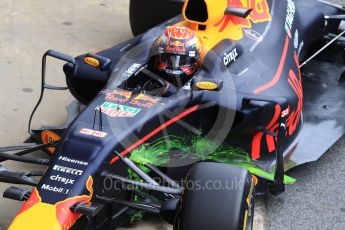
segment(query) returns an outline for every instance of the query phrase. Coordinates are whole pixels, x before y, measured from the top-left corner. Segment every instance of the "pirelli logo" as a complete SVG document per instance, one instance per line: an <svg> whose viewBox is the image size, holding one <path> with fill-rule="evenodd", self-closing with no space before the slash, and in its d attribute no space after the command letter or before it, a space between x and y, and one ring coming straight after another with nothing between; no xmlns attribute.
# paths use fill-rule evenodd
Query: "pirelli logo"
<svg viewBox="0 0 345 230"><path fill-rule="evenodd" d="M70 168L58 165L54 165L53 170L61 172L66 173L73 175L81 176L83 173L83 171L81 170Z"/></svg>

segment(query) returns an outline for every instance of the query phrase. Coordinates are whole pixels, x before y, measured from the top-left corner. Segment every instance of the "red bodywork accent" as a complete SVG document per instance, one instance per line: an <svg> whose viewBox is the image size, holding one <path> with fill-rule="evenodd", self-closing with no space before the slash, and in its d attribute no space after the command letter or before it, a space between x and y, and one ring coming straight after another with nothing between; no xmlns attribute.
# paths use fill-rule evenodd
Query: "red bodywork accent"
<svg viewBox="0 0 345 230"><path fill-rule="evenodd" d="M91 176L90 176L86 183L86 187L90 194L87 197L86 195L69 198L56 204L56 213L57 219L61 226L62 230L67 230L71 228L74 224L81 216L81 214L73 213L70 209L70 207L77 203L81 203L88 202L90 201L93 195L93 189L92 184L93 186L93 180Z"/></svg>
<svg viewBox="0 0 345 230"><path fill-rule="evenodd" d="M199 104L195 106L190 108L184 112L173 118L157 128L129 147L122 152L121 153L122 156L124 156L131 152L132 151L158 133L172 124L181 119L185 117L191 113L195 111L199 108ZM110 163L111 164L115 163L120 158L117 156L113 158L112 159Z"/></svg>
<svg viewBox="0 0 345 230"><path fill-rule="evenodd" d="M90 175L86 183L86 188L89 192L89 195L83 195L72 197L54 204L44 203L41 198L36 188L33 190L29 200L25 202L25 203L17 214L17 218L21 218L22 215L28 214L21 220L18 221L26 220L30 220L30 215L32 216L33 222L31 223L27 223L28 228L33 229L38 227L38 229L59 229L66 230L70 229L81 216L81 214L75 213L70 210L70 209L74 204L83 202L84 203L88 203L92 199L93 193L93 179ZM20 229L24 229L22 224L27 222L22 222L20 225ZM45 218L42 224L39 220ZM13 229L18 229L18 226Z"/></svg>
<svg viewBox="0 0 345 230"><path fill-rule="evenodd" d="M258 23L266 20L271 18L270 11L268 4L266 0L248 0L248 4L249 4L248 8L253 10L249 16L252 22L253 21L254 23Z"/></svg>
<svg viewBox="0 0 345 230"><path fill-rule="evenodd" d="M219 32L223 32L231 21L233 25L238 26L242 26L247 28L251 28L252 27L252 23L250 22L256 23L268 21L271 19L270 10L268 4L266 0L256 1L258 0L247 0L244 4L242 0L228 0L228 7L237 7L247 9L252 9L252 11L248 17L247 18L243 18L236 16L226 15L213 26L217 27L220 26Z"/></svg>
<svg viewBox="0 0 345 230"><path fill-rule="evenodd" d="M299 66L299 62L297 53L295 51L294 56L295 60L298 70L298 78L296 75L294 71L292 70L289 71L289 79L288 81L292 88L295 92L298 98L298 103L296 111L292 112L288 119L287 124L288 130L288 134L291 135L295 132L299 124L302 112L303 104L303 90L302 85L301 74Z"/></svg>
<svg viewBox="0 0 345 230"><path fill-rule="evenodd" d="M215 27L221 26L219 30L219 32L223 32L230 22L231 22L235 25L242 25L246 27L250 27L251 25L249 19L238 17L236 16L224 15L224 17L219 21L215 24ZM244 8L243 4L242 4L241 0L228 0L228 7L237 7Z"/></svg>
<svg viewBox="0 0 345 230"><path fill-rule="evenodd" d="M251 156L252 154L252 159L255 160L259 159L261 155L261 142L265 134L261 131L256 134L255 135L252 141L252 151ZM276 105L274 115L271 121L265 128L268 130L272 132L276 132L279 126L278 123L279 118L281 114L281 109L280 105ZM274 137L270 136L271 135L266 135L266 139L268 147L270 153L274 151L275 151L275 144Z"/></svg>
<svg viewBox="0 0 345 230"><path fill-rule="evenodd" d="M81 214L77 214L72 212L70 209L70 207L79 202L80 204L88 200L85 198L71 198L73 199L69 199L60 203L60 201L56 206L56 211L57 209L56 215L57 219L61 226L61 228L62 230L66 230L70 229L73 225L81 216Z"/></svg>
<svg viewBox="0 0 345 230"><path fill-rule="evenodd" d="M277 84L282 74L283 69L285 64L286 59L289 46L289 38L287 35L286 38L285 43L282 55L278 69L275 75L272 80L268 83L260 87L254 91L254 94L258 94L261 93L266 90L272 87Z"/></svg>
<svg viewBox="0 0 345 230"><path fill-rule="evenodd" d="M290 136L294 134L298 126L301 119L302 110L303 106L303 92L301 74L299 62L297 54L295 50L294 54L294 58L298 71L298 77L292 69L289 70L289 77L288 82L296 94L298 98L298 102L297 106L296 111L292 112L289 116L286 123L287 131L286 135ZM262 132L258 132L254 137L252 143L252 159L255 160L260 158L261 147L261 143L262 139L265 134ZM275 109L275 113L273 118L270 123L266 128L268 130L272 132L276 132L279 126L278 124L278 120L281 113L281 109L278 104ZM271 153L276 150L275 141L275 137L266 134L267 148L268 146L268 152ZM290 112L290 107L288 109Z"/></svg>

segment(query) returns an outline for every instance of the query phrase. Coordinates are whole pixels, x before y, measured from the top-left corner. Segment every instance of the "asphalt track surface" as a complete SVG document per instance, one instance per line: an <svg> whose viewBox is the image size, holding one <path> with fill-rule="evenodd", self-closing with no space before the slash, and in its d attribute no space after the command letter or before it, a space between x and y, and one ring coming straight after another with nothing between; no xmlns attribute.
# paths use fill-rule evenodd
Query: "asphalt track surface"
<svg viewBox="0 0 345 230"><path fill-rule="evenodd" d="M288 174L297 179L297 183L287 187L286 192L276 197L270 195L266 199L266 210L268 222L267 230L285 230L296 229L307 230L311 229L320 230L332 229L337 230L341 230L345 229L345 136L322 157L318 161L301 166L290 171ZM345 5L345 1L333 0L332 2Z"/></svg>
<svg viewBox="0 0 345 230"><path fill-rule="evenodd" d="M345 136L322 157L318 161L303 165L290 171L289 175L297 179L297 183L288 187L284 193L276 197L270 195L266 199L266 210L268 221L267 229L272 230L280 229L283 230L297 229L304 230L315 229L319 230L329 229L340 230L345 229ZM345 1L341 0L332 0L332 2L345 5Z"/></svg>
<svg viewBox="0 0 345 230"><path fill-rule="evenodd" d="M276 197L268 196L266 200L266 206L268 221L268 229L272 230L309 229L335 229L340 230L345 229L345 139L343 137L339 142L328 151L319 161L303 165L289 172L289 175L297 179L298 182L288 187L284 193Z"/></svg>

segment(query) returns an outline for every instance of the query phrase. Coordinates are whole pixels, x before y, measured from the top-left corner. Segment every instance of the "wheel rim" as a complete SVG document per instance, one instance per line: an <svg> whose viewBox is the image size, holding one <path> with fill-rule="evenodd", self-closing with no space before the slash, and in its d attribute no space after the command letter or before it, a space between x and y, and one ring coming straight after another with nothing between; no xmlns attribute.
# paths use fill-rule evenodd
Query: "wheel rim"
<svg viewBox="0 0 345 230"><path fill-rule="evenodd" d="M247 230L252 230L253 226L254 214L254 202L251 203L253 203L252 206L251 215L248 215L247 218L246 224L244 229Z"/></svg>
<svg viewBox="0 0 345 230"><path fill-rule="evenodd" d="M245 212L245 218L243 228L243 230L252 230L253 226L254 216L254 208L255 190L255 186L254 179L253 179L250 190L248 196L247 200L246 200L248 207ZM248 203L248 199L251 197L250 201Z"/></svg>

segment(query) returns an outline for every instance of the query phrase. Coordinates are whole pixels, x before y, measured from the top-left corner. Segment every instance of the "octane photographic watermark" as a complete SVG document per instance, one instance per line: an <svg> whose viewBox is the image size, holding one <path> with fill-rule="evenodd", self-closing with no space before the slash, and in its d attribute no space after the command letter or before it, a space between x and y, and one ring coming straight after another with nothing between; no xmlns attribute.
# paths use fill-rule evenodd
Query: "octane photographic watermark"
<svg viewBox="0 0 345 230"><path fill-rule="evenodd" d="M229 191L238 190L242 188L242 184L240 178L236 178L229 180L225 181L219 180L210 180L204 181L198 180L192 181L193 180L188 180L174 181L179 185L185 189L189 191L200 191L225 190ZM103 189L106 191L119 191L124 189L127 190L134 190L138 188L138 187L132 184L126 184L121 181L114 179L110 177L105 177L103 180ZM159 177L153 179L159 184L164 184L164 181Z"/></svg>

